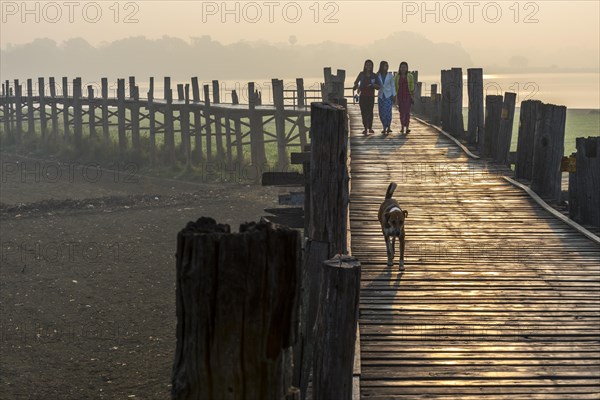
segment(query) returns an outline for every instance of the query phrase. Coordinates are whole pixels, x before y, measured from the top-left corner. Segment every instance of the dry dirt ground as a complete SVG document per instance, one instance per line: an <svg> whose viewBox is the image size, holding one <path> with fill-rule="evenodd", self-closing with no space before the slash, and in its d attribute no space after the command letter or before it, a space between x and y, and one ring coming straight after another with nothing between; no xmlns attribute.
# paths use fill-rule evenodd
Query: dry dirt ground
<svg viewBox="0 0 600 400"><path fill-rule="evenodd" d="M101 171L95 166L66 166L53 161L40 162L4 154L0 159L2 166L0 221L1 266L0 271L0 399L169 399L171 369L175 345L175 253L177 232L189 221L208 215L237 231L241 223L261 218L264 208L277 205L277 194L289 192L289 188L264 187L246 182L228 183L185 182L136 176L127 165L120 172Z"/></svg>

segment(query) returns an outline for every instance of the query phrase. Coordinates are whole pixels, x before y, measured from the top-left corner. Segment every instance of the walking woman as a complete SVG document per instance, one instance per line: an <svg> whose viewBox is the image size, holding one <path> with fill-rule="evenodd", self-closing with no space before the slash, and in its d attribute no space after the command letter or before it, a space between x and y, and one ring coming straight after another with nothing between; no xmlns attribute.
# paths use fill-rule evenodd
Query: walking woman
<svg viewBox="0 0 600 400"><path fill-rule="evenodd" d="M379 85L378 98L378 107L379 115L383 128L382 133L385 134L392 132L391 128L392 116L392 108L393 98L396 94L396 90L393 73L388 71L389 67L387 61L381 61L377 76Z"/></svg>
<svg viewBox="0 0 600 400"><path fill-rule="evenodd" d="M359 102L362 118L363 125L364 127L363 134L367 135L367 131L374 133L372 127L373 119L374 97L374 90L379 88L376 76L373 70L373 62L369 59L364 62L363 72L361 71L354 82L353 91L357 90L359 97Z"/></svg>
<svg viewBox="0 0 600 400"><path fill-rule="evenodd" d="M401 133L405 133L408 134L410 131L409 127L411 106L414 102L414 91L415 87L414 82L414 77L408 70L408 64L403 61L400 64L398 73L395 78L395 84L397 95L397 102L400 114L401 128Z"/></svg>

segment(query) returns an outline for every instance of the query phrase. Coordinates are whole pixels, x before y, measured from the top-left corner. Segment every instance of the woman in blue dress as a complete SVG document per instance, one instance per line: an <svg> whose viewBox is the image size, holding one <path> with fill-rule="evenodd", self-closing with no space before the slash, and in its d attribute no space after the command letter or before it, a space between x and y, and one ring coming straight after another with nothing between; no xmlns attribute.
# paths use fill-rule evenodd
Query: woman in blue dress
<svg viewBox="0 0 600 400"><path fill-rule="evenodd" d="M378 98L378 107L379 115L383 128L382 133L385 134L392 132L391 128L392 116L393 99L396 94L396 90L393 73L388 71L389 66L387 61L381 61L377 76L379 85Z"/></svg>

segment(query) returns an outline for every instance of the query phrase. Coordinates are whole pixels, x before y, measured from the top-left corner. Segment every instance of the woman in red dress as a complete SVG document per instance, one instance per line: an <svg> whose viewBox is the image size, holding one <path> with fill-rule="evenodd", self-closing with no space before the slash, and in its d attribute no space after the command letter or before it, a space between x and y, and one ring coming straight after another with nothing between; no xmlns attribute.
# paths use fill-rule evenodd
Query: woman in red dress
<svg viewBox="0 0 600 400"><path fill-rule="evenodd" d="M401 128L401 133L406 133L407 135L410 131L409 126L411 105L414 101L414 77L408 70L408 64L403 61L399 67L399 71L395 77L397 97L397 102L400 114Z"/></svg>

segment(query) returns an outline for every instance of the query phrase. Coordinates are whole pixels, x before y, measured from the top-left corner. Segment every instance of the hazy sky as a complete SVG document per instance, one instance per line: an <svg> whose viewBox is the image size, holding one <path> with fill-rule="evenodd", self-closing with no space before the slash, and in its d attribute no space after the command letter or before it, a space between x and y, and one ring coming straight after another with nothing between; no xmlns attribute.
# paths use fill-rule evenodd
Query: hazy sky
<svg viewBox="0 0 600 400"><path fill-rule="evenodd" d="M0 47L5 48L10 44L15 45L29 42L36 38L47 37L59 42L74 37L81 37L94 45L126 37L143 35L149 38L157 38L166 35L187 39L207 35L224 44L245 40L250 41L259 40L288 43L293 35L299 44L317 43L329 40L336 42L364 44L383 38L396 31L407 30L422 34L434 42L460 43L471 56L475 65L508 65L512 56L516 65L543 66L555 65L588 68L598 68L600 55L600 1L459 1L455 2L387 1L338 1L330 2L294 1L221 2L201 1L155 1L151 0L127 2L110 1L32 2L1 1L2 16Z"/></svg>

